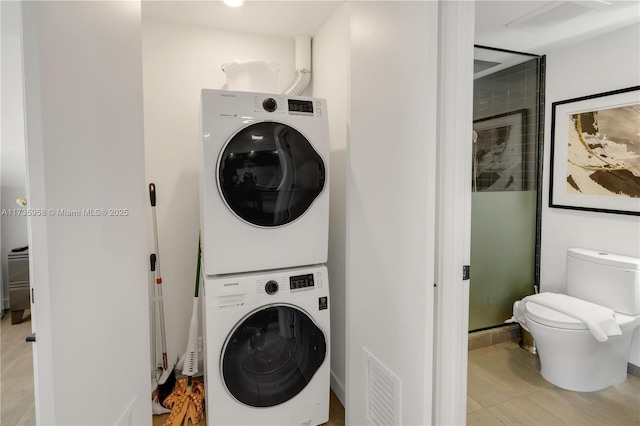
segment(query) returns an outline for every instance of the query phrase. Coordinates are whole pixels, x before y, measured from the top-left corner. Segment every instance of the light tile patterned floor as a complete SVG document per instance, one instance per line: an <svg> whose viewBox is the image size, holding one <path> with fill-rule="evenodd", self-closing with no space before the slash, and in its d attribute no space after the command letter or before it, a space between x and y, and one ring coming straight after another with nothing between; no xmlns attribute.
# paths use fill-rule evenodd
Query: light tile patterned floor
<svg viewBox="0 0 640 426"><path fill-rule="evenodd" d="M467 425L629 425L640 426L640 379L630 375L625 382L599 392L581 393L562 390L549 383L540 375L538 358L521 349L516 342L507 342L496 345L469 351ZM11 325L10 315L5 315L0 324L2 334L1 351L0 425L35 425L31 346L23 340L32 332L27 310L22 324ZM332 394L332 410L329 425L344 425L344 408ZM154 417L154 424L160 419Z"/></svg>
<svg viewBox="0 0 640 426"><path fill-rule="evenodd" d="M523 350L514 342L507 342L475 350L469 352L467 424L472 425L628 425L640 426L640 379L630 375L625 382L598 392L581 393L564 390L549 383L539 373L540 369L538 357Z"/></svg>
<svg viewBox="0 0 640 426"><path fill-rule="evenodd" d="M330 406L329 421L321 426L345 426L345 410L341 403L333 392L331 392L330 402ZM162 426L169 414L158 416L153 416L153 426ZM206 413L205 415L205 419L200 422L195 426L206 426Z"/></svg>
<svg viewBox="0 0 640 426"><path fill-rule="evenodd" d="M11 325L11 312L6 312L0 323L1 338L0 343L0 355L1 380L0 391L0 426L30 426L35 425L35 409L34 400L32 350L31 344L25 341L26 337L31 334L30 310L24 313L22 324ZM345 412L344 408L332 391L330 403L330 420L324 426L344 426ZM153 417L153 425L162 425L168 415ZM198 426L205 426L207 422L203 420Z"/></svg>
<svg viewBox="0 0 640 426"><path fill-rule="evenodd" d="M6 312L0 323L1 334L0 341L0 366L1 372L0 395L0 425L6 426L35 425L35 412L33 376L32 348L31 344L25 341L26 337L31 334L30 310L26 310L23 315L23 322L13 325L11 323L11 312Z"/></svg>

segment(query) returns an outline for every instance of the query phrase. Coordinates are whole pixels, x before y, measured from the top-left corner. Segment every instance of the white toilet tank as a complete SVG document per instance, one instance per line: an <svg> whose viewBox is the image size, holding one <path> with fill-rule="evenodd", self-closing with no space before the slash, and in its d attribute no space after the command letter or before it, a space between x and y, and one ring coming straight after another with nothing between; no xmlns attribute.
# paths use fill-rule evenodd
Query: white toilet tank
<svg viewBox="0 0 640 426"><path fill-rule="evenodd" d="M603 306L610 308L616 312L632 316L640 315L640 259L631 257L581 248L569 248L567 252L566 277L568 295Z"/></svg>

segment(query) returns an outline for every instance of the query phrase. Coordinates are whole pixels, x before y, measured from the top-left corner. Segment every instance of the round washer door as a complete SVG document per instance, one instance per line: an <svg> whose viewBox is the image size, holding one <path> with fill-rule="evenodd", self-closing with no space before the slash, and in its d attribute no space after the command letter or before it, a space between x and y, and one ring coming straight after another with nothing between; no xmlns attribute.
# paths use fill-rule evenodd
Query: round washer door
<svg viewBox="0 0 640 426"><path fill-rule="evenodd" d="M269 407L283 403L294 397L305 388L325 359L326 353L326 342L324 334L306 313L290 305L278 305L259 309L250 314L233 330L223 348L221 359L221 369L223 381L228 390L237 401L252 407Z"/></svg>
<svg viewBox="0 0 640 426"><path fill-rule="evenodd" d="M325 163L307 138L294 128L286 124L270 121L254 123L240 130L228 140L220 156L218 164L218 184L221 194L227 205L239 218L253 225L264 227L275 227L285 225L301 217L323 190L325 183Z"/></svg>

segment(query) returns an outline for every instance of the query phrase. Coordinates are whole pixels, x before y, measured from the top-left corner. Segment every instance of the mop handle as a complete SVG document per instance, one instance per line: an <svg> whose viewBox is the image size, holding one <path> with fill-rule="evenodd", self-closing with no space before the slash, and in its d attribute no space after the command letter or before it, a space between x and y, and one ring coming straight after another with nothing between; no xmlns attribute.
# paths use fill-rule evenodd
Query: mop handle
<svg viewBox="0 0 640 426"><path fill-rule="evenodd" d="M160 271L159 254L159 246L157 228L156 205L156 201L155 184L150 182L149 186L150 200L152 208L153 227L154 233L154 238L155 252L158 260L157 263L156 284L162 284L162 276Z"/></svg>
<svg viewBox="0 0 640 426"><path fill-rule="evenodd" d="M158 291L159 305L160 326L161 334L161 341L163 361L163 369L166 370L168 369L167 350L165 330L164 309L163 305L162 290L162 285L157 285L156 287Z"/></svg>
<svg viewBox="0 0 640 426"><path fill-rule="evenodd" d="M159 315L161 336L161 340L163 363L163 369L167 371L168 367L167 351L165 329L164 308L162 290L162 278L160 270L160 262L156 212L156 201L155 184L150 182L149 186L150 200L152 208L155 250L156 254L156 287L158 298Z"/></svg>
<svg viewBox="0 0 640 426"><path fill-rule="evenodd" d="M151 270L150 279L150 283L152 287L153 291L153 317L151 323L152 331L151 335L153 352L154 373L157 369L158 364L157 361L156 320L157 313L156 310L156 293L155 278L156 258L156 254L150 254L150 272Z"/></svg>

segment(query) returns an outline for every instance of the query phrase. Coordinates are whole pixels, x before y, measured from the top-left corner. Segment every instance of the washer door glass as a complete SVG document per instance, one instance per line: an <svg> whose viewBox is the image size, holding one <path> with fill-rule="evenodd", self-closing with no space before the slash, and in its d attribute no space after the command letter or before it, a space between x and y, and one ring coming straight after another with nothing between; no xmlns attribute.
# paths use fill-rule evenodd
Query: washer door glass
<svg viewBox="0 0 640 426"><path fill-rule="evenodd" d="M269 227L282 226L295 220L304 214L323 190L325 183L325 166L322 159L305 136L295 129L285 124L274 122L261 122L247 126L234 135L227 143L220 157L218 169L219 188L226 203L237 216L254 225Z"/></svg>
<svg viewBox="0 0 640 426"><path fill-rule="evenodd" d="M325 359L326 345L324 334L305 313L291 306L273 306L257 311L250 315L232 332L223 350L221 365L223 380L230 393L240 402L253 407L268 407L278 405L291 399L305 388Z"/></svg>

